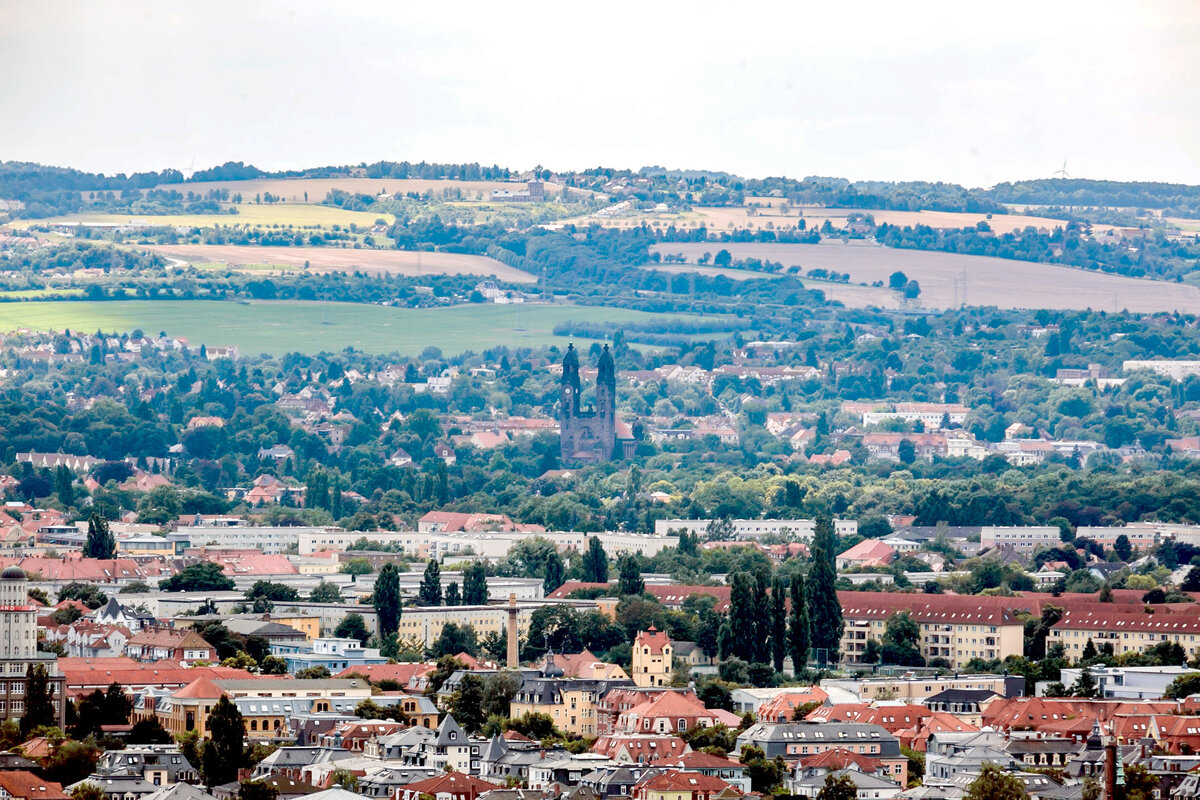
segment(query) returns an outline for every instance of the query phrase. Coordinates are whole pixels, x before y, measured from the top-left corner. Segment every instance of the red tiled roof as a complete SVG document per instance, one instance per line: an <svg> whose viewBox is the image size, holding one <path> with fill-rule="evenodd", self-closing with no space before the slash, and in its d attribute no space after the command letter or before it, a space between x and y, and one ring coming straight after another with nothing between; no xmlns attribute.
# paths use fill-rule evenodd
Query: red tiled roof
<svg viewBox="0 0 1200 800"><path fill-rule="evenodd" d="M757 718L762 721L777 722L782 717L784 721L791 721L796 708L811 702L823 703L828 698L828 694L818 687L814 686L808 689L780 694L763 704L757 711Z"/></svg>
<svg viewBox="0 0 1200 800"><path fill-rule="evenodd" d="M463 796L473 798L480 794L503 787L472 775L468 775L458 772L449 772L442 775L405 785L401 790L406 793L413 794L429 795L435 797L441 794L449 794L453 796Z"/></svg>
<svg viewBox="0 0 1200 800"><path fill-rule="evenodd" d="M42 798L46 800L69 800L69 796L64 791L61 785L51 781L47 781L25 770L2 770L0 774L0 789L13 798L23 799Z"/></svg>
<svg viewBox="0 0 1200 800"><path fill-rule="evenodd" d="M847 748L833 748L820 753L800 759L800 764L804 769L815 768L822 768L832 771L846 768L855 765L863 772L872 773L879 769L882 762L878 759L855 753Z"/></svg>
<svg viewBox="0 0 1200 800"><path fill-rule="evenodd" d="M226 694L210 680L206 677L201 677L174 693L171 697L183 699L217 699Z"/></svg>
<svg viewBox="0 0 1200 800"><path fill-rule="evenodd" d="M214 666L185 668L176 665L162 666L169 662L141 663L124 658L112 659L120 663L109 669L95 665L79 667L63 664L68 661L87 661L100 662L108 659L61 659L59 663L60 672L65 676L67 693L77 693L106 687L115 681L130 690L151 686L162 688L182 688L203 676L211 680L254 678L255 675L243 669Z"/></svg>
<svg viewBox="0 0 1200 800"><path fill-rule="evenodd" d="M837 554L837 559L878 563L887 564L895 554L895 550L890 546L877 539L867 539L860 542L841 554Z"/></svg>
<svg viewBox="0 0 1200 800"><path fill-rule="evenodd" d="M334 677L341 678L350 677L357 674L365 677L373 683L384 680L396 681L402 685L408 685L414 676L419 677L435 670L436 665L421 662L410 663L364 665L347 668Z"/></svg>
<svg viewBox="0 0 1200 800"><path fill-rule="evenodd" d="M209 551L200 556L204 560L219 564L226 575L233 576L242 576L298 574L298 570L284 555L255 552L249 554Z"/></svg>
<svg viewBox="0 0 1200 800"><path fill-rule="evenodd" d="M147 629L136 634L129 639L127 644L143 647L177 649L183 648L190 649L212 649L211 645L192 629L183 630L161 629Z"/></svg>
<svg viewBox="0 0 1200 800"><path fill-rule="evenodd" d="M1067 610L1060 621L1054 624L1052 628L1062 630L1089 629L1101 629L1114 632L1127 631L1167 633L1194 634L1200 632L1200 614L1149 614L1135 611L1122 613L1116 609L1094 610Z"/></svg>
<svg viewBox="0 0 1200 800"><path fill-rule="evenodd" d="M705 775L701 773L673 770L650 777L638 784L636 789L642 791L657 791L718 792L731 787L728 783L714 776Z"/></svg>
<svg viewBox="0 0 1200 800"><path fill-rule="evenodd" d="M139 563L133 559L123 558L101 560L75 557L58 559L38 557L28 557L2 563L4 567L13 562L29 573L40 573L45 581L73 581L97 583L109 583L120 580L151 579L169 576L172 570L162 564L153 562Z"/></svg>
<svg viewBox="0 0 1200 800"><path fill-rule="evenodd" d="M653 625L647 630L638 632L635 638L634 646L643 648L648 647L653 654L661 655L664 651L665 647L670 644L670 640L666 633L658 630Z"/></svg>
<svg viewBox="0 0 1200 800"><path fill-rule="evenodd" d="M633 761L641 761L643 755L648 759L659 759L679 756L690 750L689 745L681 738L671 735L615 735L599 737L591 749L595 752L614 759L623 748Z"/></svg>
<svg viewBox="0 0 1200 800"><path fill-rule="evenodd" d="M690 751L681 755L666 757L650 762L650 766L663 767L674 767L684 770L719 769L739 769L742 765L729 759L713 755L700 751Z"/></svg>

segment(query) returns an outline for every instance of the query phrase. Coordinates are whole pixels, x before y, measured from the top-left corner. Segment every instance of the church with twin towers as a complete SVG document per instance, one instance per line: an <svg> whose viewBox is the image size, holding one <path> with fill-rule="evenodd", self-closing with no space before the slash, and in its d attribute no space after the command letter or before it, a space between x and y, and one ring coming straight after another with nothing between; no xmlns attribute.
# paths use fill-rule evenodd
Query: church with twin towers
<svg viewBox="0 0 1200 800"><path fill-rule="evenodd" d="M597 362L595 403L581 408L582 389L578 353L572 342L563 358L559 412L561 456L564 464L579 464L594 463L633 457L636 443L628 426L616 417L616 367L612 352L606 343Z"/></svg>

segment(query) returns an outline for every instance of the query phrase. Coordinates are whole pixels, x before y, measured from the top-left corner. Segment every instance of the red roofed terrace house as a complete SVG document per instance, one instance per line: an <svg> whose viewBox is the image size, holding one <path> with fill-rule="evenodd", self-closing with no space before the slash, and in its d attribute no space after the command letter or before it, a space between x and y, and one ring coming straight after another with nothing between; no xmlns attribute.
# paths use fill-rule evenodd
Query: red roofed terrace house
<svg viewBox="0 0 1200 800"><path fill-rule="evenodd" d="M186 667L198 662L215 663L219 660L216 649L192 629L180 630L150 628L133 635L126 643L125 654L140 662L152 662L169 661Z"/></svg>

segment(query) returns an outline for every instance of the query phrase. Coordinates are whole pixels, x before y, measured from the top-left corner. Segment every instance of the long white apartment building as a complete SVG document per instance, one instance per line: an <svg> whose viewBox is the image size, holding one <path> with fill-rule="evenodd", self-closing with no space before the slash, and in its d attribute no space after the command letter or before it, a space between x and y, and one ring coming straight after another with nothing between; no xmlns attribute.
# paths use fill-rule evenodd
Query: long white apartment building
<svg viewBox="0 0 1200 800"><path fill-rule="evenodd" d="M502 558L517 541L537 536L555 542L561 550L585 550L589 537L598 538L609 556L633 553L651 557L665 548L676 546L679 538L658 533L648 534L613 532L591 533L560 531L538 533L518 532L461 532L447 533L408 531L348 531L337 528L297 527L259 527L245 526L220 528L198 527L181 528L167 536L168 540L184 542L184 546L259 550L268 554L279 554L295 549L302 556L325 550L343 551L361 539L381 545L394 545L411 555L428 558L468 554L490 559Z"/></svg>
<svg viewBox="0 0 1200 800"><path fill-rule="evenodd" d="M1168 377L1176 381L1181 381L1188 376L1200 375L1200 360L1164 360L1127 360L1123 362L1123 371L1128 372L1140 370L1150 370L1161 376Z"/></svg>
<svg viewBox="0 0 1200 800"><path fill-rule="evenodd" d="M897 403L893 406L861 413L863 425L875 425L892 420L899 420L909 422L921 422L927 430L936 430L941 428L943 421L948 420L951 425L963 425L971 410L963 404L927 403L910 402L912 403Z"/></svg>
<svg viewBox="0 0 1200 800"><path fill-rule="evenodd" d="M1040 547L1057 547L1061 542L1060 529L1056 526L985 526L980 529L980 542L982 547L990 547L1002 545L1008 546L1020 553L1031 552Z"/></svg>
<svg viewBox="0 0 1200 800"><path fill-rule="evenodd" d="M734 537L738 539L754 539L770 535L790 534L804 541L811 540L815 534L815 519L735 519L730 521L733 527ZM668 519L655 521L655 534L662 536L683 531L693 534L704 534L713 520L707 519ZM834 519L834 532L839 536L847 536L857 534L858 528L857 520Z"/></svg>

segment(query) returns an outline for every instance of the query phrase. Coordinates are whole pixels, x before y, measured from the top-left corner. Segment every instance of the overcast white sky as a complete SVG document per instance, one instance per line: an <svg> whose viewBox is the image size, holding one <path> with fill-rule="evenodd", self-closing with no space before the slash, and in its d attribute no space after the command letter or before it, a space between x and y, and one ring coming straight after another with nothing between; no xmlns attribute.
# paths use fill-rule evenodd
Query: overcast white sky
<svg viewBox="0 0 1200 800"><path fill-rule="evenodd" d="M732 171L744 175L834 175L857 179L931 179L986 186L1002 180L1052 176L1066 158L1072 176L1200 183L1200 1L1038 2L663 2L303 2L115 0L0 0L0 159L29 160L107 172L198 167L236 159L272 169L381 160L476 161L520 168L659 165Z"/></svg>

